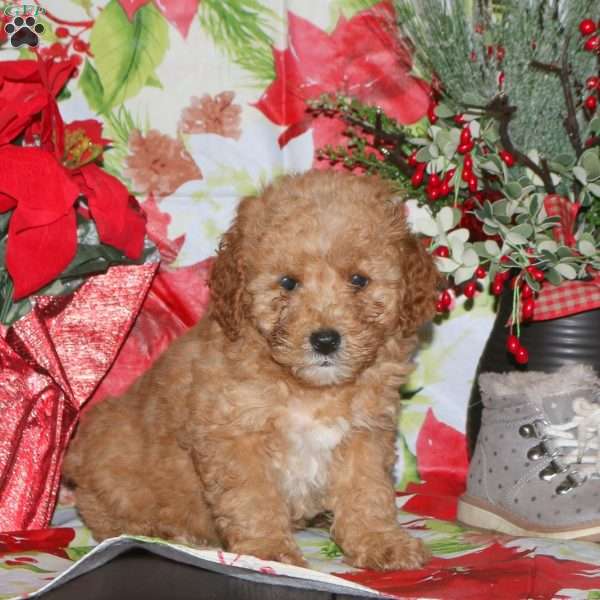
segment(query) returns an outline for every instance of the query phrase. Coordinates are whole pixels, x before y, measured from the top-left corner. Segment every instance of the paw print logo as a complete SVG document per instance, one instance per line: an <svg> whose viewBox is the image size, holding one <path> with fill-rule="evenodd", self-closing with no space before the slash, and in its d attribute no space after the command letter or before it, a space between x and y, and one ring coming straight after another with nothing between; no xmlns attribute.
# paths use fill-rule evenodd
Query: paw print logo
<svg viewBox="0 0 600 600"><path fill-rule="evenodd" d="M10 36L11 45L16 48L25 44L35 48L39 42L38 34L43 33L44 27L41 23L36 23L36 19L32 16L27 16L24 20L21 16L17 16L12 23L7 23L4 28L5 32Z"/></svg>

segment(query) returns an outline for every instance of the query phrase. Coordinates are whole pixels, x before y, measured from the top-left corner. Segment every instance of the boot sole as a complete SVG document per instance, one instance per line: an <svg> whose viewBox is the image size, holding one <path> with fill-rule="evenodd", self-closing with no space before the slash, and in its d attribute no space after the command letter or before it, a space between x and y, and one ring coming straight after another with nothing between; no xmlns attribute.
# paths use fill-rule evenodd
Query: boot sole
<svg viewBox="0 0 600 600"><path fill-rule="evenodd" d="M536 528L531 524L519 519L481 499L463 495L458 502L457 520L470 527L487 530L492 530L513 536L526 537L539 537L563 540L571 540L600 541L600 521L583 526L572 528Z"/></svg>

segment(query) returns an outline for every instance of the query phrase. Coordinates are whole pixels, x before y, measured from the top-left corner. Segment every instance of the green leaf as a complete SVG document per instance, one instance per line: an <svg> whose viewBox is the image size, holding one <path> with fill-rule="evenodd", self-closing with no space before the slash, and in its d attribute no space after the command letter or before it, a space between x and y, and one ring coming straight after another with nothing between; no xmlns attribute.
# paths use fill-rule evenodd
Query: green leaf
<svg viewBox="0 0 600 600"><path fill-rule="evenodd" d="M464 266L457 269L453 275L456 285L459 285L464 282L472 278L476 268L476 266Z"/></svg>
<svg viewBox="0 0 600 600"><path fill-rule="evenodd" d="M592 194L597 197L600 197L600 185L594 183L590 183L587 187L588 191Z"/></svg>
<svg viewBox="0 0 600 600"><path fill-rule="evenodd" d="M436 257L435 260L436 265L439 271L443 273L451 273L456 270L459 266L459 264L453 260L448 258L442 257Z"/></svg>
<svg viewBox="0 0 600 600"><path fill-rule="evenodd" d="M557 272L566 279L570 280L575 279L577 274L576 269L572 266L566 263L557 263L554 268Z"/></svg>
<svg viewBox="0 0 600 600"><path fill-rule="evenodd" d="M157 74L153 74L148 77L148 78L146 82L146 86L148 87L152 87L160 89L164 89L162 82L160 81L156 75Z"/></svg>
<svg viewBox="0 0 600 600"><path fill-rule="evenodd" d="M545 271L546 278L551 284L556 285L560 285L561 282L562 284L563 279L559 272L554 268L549 269Z"/></svg>
<svg viewBox="0 0 600 600"><path fill-rule="evenodd" d="M92 30L90 39L91 49L95 57L96 68L104 91L103 103L100 112L106 112L115 106L136 95L148 81L164 58L168 45L168 25L153 3L148 3L136 11L132 21L129 20L117 0L111 0L99 15Z"/></svg>
<svg viewBox="0 0 600 600"><path fill-rule="evenodd" d="M452 140L447 130L440 130L437 134L434 140L437 145L441 148L443 147L447 144L452 141Z"/></svg>
<svg viewBox="0 0 600 600"><path fill-rule="evenodd" d="M281 18L279 14L260 0L203 0L200 4L200 22L217 46L225 51L232 61L255 76L259 87L266 87L275 77L273 50L274 43L273 38L277 33L274 23L279 27Z"/></svg>
<svg viewBox="0 0 600 600"><path fill-rule="evenodd" d="M457 145L454 141L450 141L444 145L441 149L443 154L447 160L451 160L455 154L457 149ZM455 176L456 178L456 173Z"/></svg>
<svg viewBox="0 0 600 600"><path fill-rule="evenodd" d="M509 204L507 200L499 200L492 204L492 208L494 216L502 218L508 218L508 204Z"/></svg>
<svg viewBox="0 0 600 600"><path fill-rule="evenodd" d="M104 92L103 87L97 72L89 60L86 59L83 71L79 80L78 84L81 89L88 104L93 111L99 112L103 105L103 100Z"/></svg>
<svg viewBox="0 0 600 600"><path fill-rule="evenodd" d="M496 163L491 160L486 160L488 161L483 162L480 166L482 169L493 174L497 175L501 174L501 170L496 164Z"/></svg>
<svg viewBox="0 0 600 600"><path fill-rule="evenodd" d="M579 166L575 166L573 169L573 174L580 183L585 186L586 185L588 181L587 174L586 170L583 167Z"/></svg>
<svg viewBox="0 0 600 600"><path fill-rule="evenodd" d="M484 242L484 246L487 253L492 257L499 256L501 252L501 250L497 242L493 240L487 240Z"/></svg>
<svg viewBox="0 0 600 600"><path fill-rule="evenodd" d="M7 235L8 231L9 222L13 212L12 210L0 213L0 240Z"/></svg>
<svg viewBox="0 0 600 600"><path fill-rule="evenodd" d="M516 233L525 238L529 238L532 234L533 233L533 229L530 225L523 223L511 229L511 233L512 232Z"/></svg>
<svg viewBox="0 0 600 600"><path fill-rule="evenodd" d="M323 543L320 549L320 553L328 559L332 559L337 558L343 556L342 549L332 540L330 540L324 543Z"/></svg>
<svg viewBox="0 0 600 600"><path fill-rule="evenodd" d="M553 253L558 249L558 245L556 241L548 239L544 240L537 244L537 249L540 251L547 251Z"/></svg>
<svg viewBox="0 0 600 600"><path fill-rule="evenodd" d="M476 268L479 263L478 257L476 251L471 247L465 249L463 253L462 260L463 264L467 267L472 267Z"/></svg>
<svg viewBox="0 0 600 600"><path fill-rule="evenodd" d="M600 158L595 148L590 148L583 153L580 158L580 164L585 170L587 174L587 179L592 181L600 177Z"/></svg>
<svg viewBox="0 0 600 600"><path fill-rule="evenodd" d="M507 196L512 199L515 200L519 199L523 191L522 186L518 182L512 181L507 184L504 189Z"/></svg>
<svg viewBox="0 0 600 600"><path fill-rule="evenodd" d="M425 235L429 237L433 237L437 236L440 232L436 222L431 216L427 215L420 218L416 221L415 226L416 231Z"/></svg>
<svg viewBox="0 0 600 600"><path fill-rule="evenodd" d="M572 250L566 246L561 246L557 249L556 253L560 260L561 259L570 258L573 254Z"/></svg>
<svg viewBox="0 0 600 600"><path fill-rule="evenodd" d="M458 262L462 262L463 260L464 242L459 239L449 239L449 244L452 258Z"/></svg>
<svg viewBox="0 0 600 600"><path fill-rule="evenodd" d="M85 547L70 547L65 549L68 557L71 561L75 562L79 560L89 553L93 548L93 546Z"/></svg>
<svg viewBox="0 0 600 600"><path fill-rule="evenodd" d="M462 242L462 244L466 243L469 238L469 230L466 228L460 228L452 231L448 233L447 237L449 242L456 240Z"/></svg>
<svg viewBox="0 0 600 600"><path fill-rule="evenodd" d="M574 161L573 156L569 154L563 153L564 154L560 154L556 157L556 161L564 167L565 167L569 168L573 166Z"/></svg>
<svg viewBox="0 0 600 600"><path fill-rule="evenodd" d="M441 118L448 118L453 116L454 112L446 105L442 103L438 104L434 111L437 116Z"/></svg>
<svg viewBox="0 0 600 600"><path fill-rule="evenodd" d="M577 245L578 250L585 256L592 256L596 254L596 248L593 243L589 241L584 239L579 241Z"/></svg>
<svg viewBox="0 0 600 600"><path fill-rule="evenodd" d="M437 215L436 220L443 231L449 231L457 225L461 218L461 214L459 210L455 209L445 206L439 211Z"/></svg>
<svg viewBox="0 0 600 600"><path fill-rule="evenodd" d="M424 147L419 150L416 155L416 160L420 162L428 162L433 158L431 154L430 155L429 147Z"/></svg>
<svg viewBox="0 0 600 600"><path fill-rule="evenodd" d="M527 238L526 238L514 230L510 230L505 236L507 241L508 242L513 245L523 245L527 243Z"/></svg>

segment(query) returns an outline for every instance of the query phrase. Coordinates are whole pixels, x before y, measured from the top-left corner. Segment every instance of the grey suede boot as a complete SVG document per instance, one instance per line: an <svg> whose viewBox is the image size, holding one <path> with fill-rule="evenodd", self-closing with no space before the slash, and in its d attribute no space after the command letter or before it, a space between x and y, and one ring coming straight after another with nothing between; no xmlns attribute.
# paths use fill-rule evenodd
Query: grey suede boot
<svg viewBox="0 0 600 600"><path fill-rule="evenodd" d="M483 403L482 425L469 469L466 494L459 500L458 519L467 525L498 531L512 535L600 541L600 382L592 368L584 365L572 365L551 374L535 372L498 374L485 372L479 379Z"/></svg>

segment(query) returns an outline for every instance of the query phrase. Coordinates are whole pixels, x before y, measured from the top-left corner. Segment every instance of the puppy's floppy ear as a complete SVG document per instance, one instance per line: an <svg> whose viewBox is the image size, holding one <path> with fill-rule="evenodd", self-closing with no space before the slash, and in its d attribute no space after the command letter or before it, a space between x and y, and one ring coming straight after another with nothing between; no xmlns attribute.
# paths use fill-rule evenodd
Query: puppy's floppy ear
<svg viewBox="0 0 600 600"><path fill-rule="evenodd" d="M410 231L405 214L405 206L403 202L392 201L387 205L390 211L391 235L398 249L403 275L403 291L400 309L400 328L408 335L414 334L420 326L435 316L435 307L438 295L438 289L441 282L441 276L435 265L434 261L417 236Z"/></svg>
<svg viewBox="0 0 600 600"><path fill-rule="evenodd" d="M234 342L239 337L242 323L245 316L247 301L246 285L247 276L245 263L247 259L248 247L245 233L252 204L255 208L258 198L247 197L240 202L235 220L226 233L222 236L214 265L212 270L210 284L212 304L212 315L222 328L227 337Z"/></svg>
<svg viewBox="0 0 600 600"><path fill-rule="evenodd" d="M407 232L401 243L401 252L404 275L405 287L401 312L401 327L409 335L416 333L420 326L432 319L435 314L435 308L441 277L430 254L425 249L421 242L414 234Z"/></svg>

